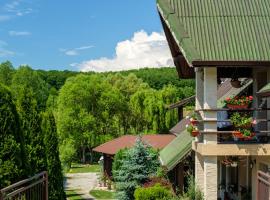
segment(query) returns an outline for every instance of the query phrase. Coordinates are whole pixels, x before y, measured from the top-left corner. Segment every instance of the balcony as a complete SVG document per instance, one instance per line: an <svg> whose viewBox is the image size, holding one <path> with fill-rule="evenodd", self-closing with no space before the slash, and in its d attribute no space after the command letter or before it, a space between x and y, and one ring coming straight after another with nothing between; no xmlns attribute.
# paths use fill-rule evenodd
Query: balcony
<svg viewBox="0 0 270 200"><path fill-rule="evenodd" d="M270 155L270 132L268 128L268 123L270 120L261 118L256 118L256 125L253 125L250 129L254 135L252 137L248 137L238 138L234 136L235 131L235 127L231 126L227 127L226 130L218 128L216 131L207 131L203 128L205 123L209 123L214 124L220 122L224 122L229 123L232 121L229 119L225 120L209 119L195 120L198 124L200 135L197 140L193 142L192 148L196 151L205 156L224 155L237 155L241 156L256 155L260 155L264 156L266 155ZM270 110L269 108L257 108L237 109L233 109L224 108L220 109L200 109L195 111L199 113L202 112L213 113L222 111L226 111L230 117L235 112L247 114L251 116L265 116L267 119L267 111ZM216 140L210 141L205 142L204 136L216 136Z"/></svg>

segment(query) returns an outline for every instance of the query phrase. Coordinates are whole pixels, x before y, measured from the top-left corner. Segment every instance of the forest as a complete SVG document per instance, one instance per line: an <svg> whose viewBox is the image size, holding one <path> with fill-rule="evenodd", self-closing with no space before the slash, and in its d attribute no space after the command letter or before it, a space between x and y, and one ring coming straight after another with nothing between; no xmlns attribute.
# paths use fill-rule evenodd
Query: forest
<svg viewBox="0 0 270 200"><path fill-rule="evenodd" d="M44 170L48 171L50 179L54 180L49 189L50 193L50 199L63 199L62 170L70 167L71 163L75 161L86 162L93 162L97 159L92 152L92 148L111 139L127 134L145 134L168 133L169 129L177 123L177 111L168 111L165 106L194 94L194 80L179 80L174 68L145 69L116 72L97 73L91 72L55 71L34 70L29 66L21 66L15 69L11 62L7 61L0 64L0 123L1 131L0 138L1 142L0 151L0 188Z"/></svg>

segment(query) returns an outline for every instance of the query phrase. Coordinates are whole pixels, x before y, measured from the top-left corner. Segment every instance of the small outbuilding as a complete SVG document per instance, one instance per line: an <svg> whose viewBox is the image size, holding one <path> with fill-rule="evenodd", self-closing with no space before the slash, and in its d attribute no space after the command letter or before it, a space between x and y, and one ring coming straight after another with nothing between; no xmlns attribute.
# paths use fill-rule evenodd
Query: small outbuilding
<svg viewBox="0 0 270 200"><path fill-rule="evenodd" d="M103 154L103 166L104 174L108 175L110 178L112 175L112 164L114 156L119 150L127 148L132 148L135 144L138 136L134 135L125 135L107 142L93 149L95 151ZM172 134L153 134L149 135L143 135L142 137L142 141L157 150L161 150L162 149L166 146L173 140L174 140L176 136Z"/></svg>

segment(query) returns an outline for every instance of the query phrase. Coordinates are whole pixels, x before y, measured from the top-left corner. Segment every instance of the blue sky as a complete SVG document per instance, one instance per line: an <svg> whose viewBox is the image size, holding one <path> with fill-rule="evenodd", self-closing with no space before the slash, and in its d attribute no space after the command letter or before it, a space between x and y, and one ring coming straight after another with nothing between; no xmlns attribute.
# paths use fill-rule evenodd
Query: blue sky
<svg viewBox="0 0 270 200"><path fill-rule="evenodd" d="M136 68L152 65L156 67L171 64L169 56L167 44L164 36L156 8L155 0L74 0L0 0L0 61L10 60L16 66L23 64L27 64L36 69L80 70L87 71L92 70L97 71L118 70ZM161 58L161 54L166 56Z"/></svg>

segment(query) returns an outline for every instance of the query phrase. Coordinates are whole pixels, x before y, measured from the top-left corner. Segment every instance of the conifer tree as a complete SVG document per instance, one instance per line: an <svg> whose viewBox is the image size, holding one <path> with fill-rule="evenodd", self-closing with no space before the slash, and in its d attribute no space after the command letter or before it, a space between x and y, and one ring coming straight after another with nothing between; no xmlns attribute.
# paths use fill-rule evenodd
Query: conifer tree
<svg viewBox="0 0 270 200"><path fill-rule="evenodd" d="M57 133L55 121L55 119L52 112L50 111L47 112L43 114L42 127L44 138L45 149L47 161L47 167L49 183L49 200L64 200L65 198L65 194L63 184L63 176L61 168L61 165L59 157L59 151Z"/></svg>
<svg viewBox="0 0 270 200"><path fill-rule="evenodd" d="M37 102L34 95L32 88L20 87L19 94L17 98L17 107L20 117L21 121L21 125L25 139L25 147L27 155L27 158L31 167L30 174L33 175L42 171L46 170L46 158L45 149L41 127L41 117L38 111Z"/></svg>
<svg viewBox="0 0 270 200"><path fill-rule="evenodd" d="M0 188L4 187L19 180L25 176L26 170L26 162L23 141L23 137L22 133L20 129L19 117L14 104L12 98L10 91L4 86L0 84L0 167Z"/></svg>
<svg viewBox="0 0 270 200"><path fill-rule="evenodd" d="M122 163L118 170L114 173L115 175L114 179L116 183L116 187L118 195L118 199L123 200L134 200L134 192L137 187L143 184L148 180L149 176L153 175L156 173L159 166L158 158L158 154L153 149L142 142L141 138L138 138L134 147L126 151L126 155L122 161Z"/></svg>

